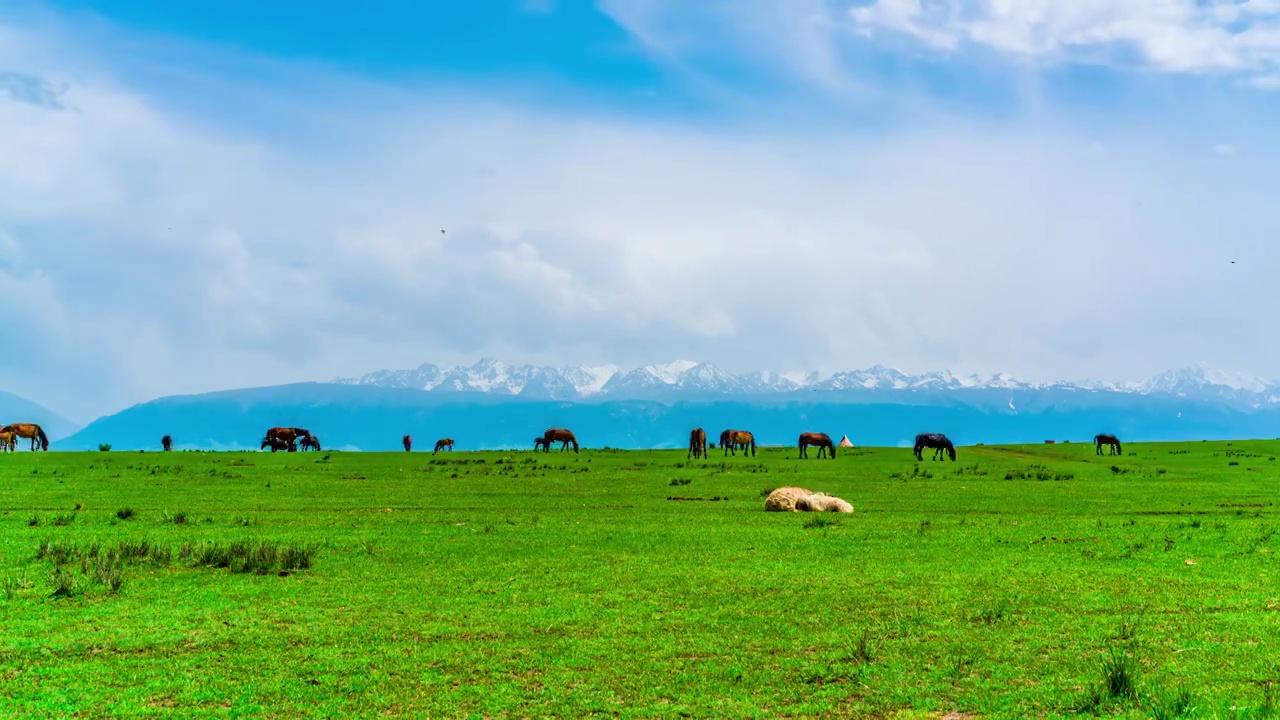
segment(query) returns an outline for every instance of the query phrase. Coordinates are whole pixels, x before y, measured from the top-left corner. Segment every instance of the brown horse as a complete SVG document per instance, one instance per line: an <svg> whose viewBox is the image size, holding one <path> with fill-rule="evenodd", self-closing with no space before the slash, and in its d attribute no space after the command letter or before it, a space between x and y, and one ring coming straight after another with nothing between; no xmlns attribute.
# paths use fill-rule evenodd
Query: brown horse
<svg viewBox="0 0 1280 720"><path fill-rule="evenodd" d="M799 437L799 457L803 458L807 458L807 447L811 446L815 446L819 447L819 453L818 457L821 458L829 452L831 458L834 459L836 455L836 447L828 435L824 433L803 432Z"/></svg>
<svg viewBox="0 0 1280 720"><path fill-rule="evenodd" d="M172 437L167 434L163 436L161 441L163 450L167 452L172 450Z"/></svg>
<svg viewBox="0 0 1280 720"><path fill-rule="evenodd" d="M0 448L2 448L4 452L12 452L16 451L16 434L12 432L0 432Z"/></svg>
<svg viewBox="0 0 1280 720"><path fill-rule="evenodd" d="M544 452L549 446L547 440L543 437L535 437L535 446L534 448L535 452L540 448L544 448Z"/></svg>
<svg viewBox="0 0 1280 720"><path fill-rule="evenodd" d="M687 459L691 457L696 458L700 456L705 460L707 457L707 436L705 430L701 428L695 428L691 433L690 437L689 452Z"/></svg>
<svg viewBox="0 0 1280 720"><path fill-rule="evenodd" d="M412 445L412 440L410 435L406 435L402 437L402 442L405 452L410 452Z"/></svg>
<svg viewBox="0 0 1280 720"><path fill-rule="evenodd" d="M288 427L273 427L267 430L265 437L266 440L278 440L288 444L293 444L302 437L309 436L309 432L298 428Z"/></svg>
<svg viewBox="0 0 1280 720"><path fill-rule="evenodd" d="M561 428L548 428L544 434L544 452L548 451L552 442L562 442L561 450L564 451L568 449L569 444L572 444L575 453L579 453L579 444L573 432L567 429Z"/></svg>
<svg viewBox="0 0 1280 720"><path fill-rule="evenodd" d="M444 438L439 440L435 443L435 447L432 454L438 453L441 449L445 449L452 451L454 447L454 442L452 438Z"/></svg>
<svg viewBox="0 0 1280 720"><path fill-rule="evenodd" d="M4 426L0 428L0 432L13 433L18 437L23 438L27 438L31 440L31 450L34 451L38 449L48 451L49 441L47 435L38 424L24 423L18 423Z"/></svg>
<svg viewBox="0 0 1280 720"><path fill-rule="evenodd" d="M742 448L745 457L749 449L751 457L756 455L756 444L753 434L748 431L732 430L726 430L721 433L720 443L725 450L726 455L730 453L736 455L737 449Z"/></svg>
<svg viewBox="0 0 1280 720"><path fill-rule="evenodd" d="M322 449L319 441L317 437L313 435L307 435L301 439L299 448L303 451L311 450L318 451Z"/></svg>

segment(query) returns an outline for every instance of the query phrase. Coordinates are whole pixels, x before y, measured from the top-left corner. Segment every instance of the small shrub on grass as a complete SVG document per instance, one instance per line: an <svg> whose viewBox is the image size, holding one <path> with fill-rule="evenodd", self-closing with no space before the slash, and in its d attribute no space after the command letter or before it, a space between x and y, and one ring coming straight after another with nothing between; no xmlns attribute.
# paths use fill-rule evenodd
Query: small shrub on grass
<svg viewBox="0 0 1280 720"><path fill-rule="evenodd" d="M170 513L169 511L165 511L161 517L161 522L182 525L188 524L189 520L189 515L185 512Z"/></svg>
<svg viewBox="0 0 1280 720"><path fill-rule="evenodd" d="M55 516L52 521L53 526L62 527L72 524L77 516L73 513L70 514L63 514Z"/></svg>
<svg viewBox="0 0 1280 720"><path fill-rule="evenodd" d="M112 446L108 443L98 444L98 450L101 452L109 452Z"/></svg>
<svg viewBox="0 0 1280 720"><path fill-rule="evenodd" d="M1160 699L1152 705L1152 720L1175 720L1189 716L1196 709L1192 704L1192 696L1187 688L1180 688Z"/></svg>
<svg viewBox="0 0 1280 720"><path fill-rule="evenodd" d="M79 555L75 546L68 542L57 540L45 539L37 547L36 559L47 559L56 565L64 564Z"/></svg>
<svg viewBox="0 0 1280 720"><path fill-rule="evenodd" d="M62 598L73 597L82 593L83 589L82 584L73 572L65 568L60 567L55 569L51 575L51 582L54 589L51 596L55 598Z"/></svg>
<svg viewBox="0 0 1280 720"><path fill-rule="evenodd" d="M1103 686L1107 696L1111 698L1130 700L1136 699L1137 693L1137 662L1127 647L1119 645L1112 645L1102 663L1103 679Z"/></svg>
<svg viewBox="0 0 1280 720"><path fill-rule="evenodd" d="M1010 608L1010 604L1008 600L1003 598L997 601L989 601L985 600L980 603L977 614L977 619L979 623L987 625L993 625L1001 621L1009 614Z"/></svg>
<svg viewBox="0 0 1280 720"><path fill-rule="evenodd" d="M28 527L37 527L41 525L42 521L41 516L37 514L33 514L28 520Z"/></svg>
<svg viewBox="0 0 1280 720"><path fill-rule="evenodd" d="M134 517L135 511L130 507L124 507L116 511L116 516L119 520L126 521Z"/></svg>
<svg viewBox="0 0 1280 720"><path fill-rule="evenodd" d="M874 660L875 653L878 648L872 644L871 633L870 628L864 628L862 633L857 641L850 646L850 658L861 665L866 665L871 664Z"/></svg>
<svg viewBox="0 0 1280 720"><path fill-rule="evenodd" d="M257 515L244 517L240 516L233 518L233 524L244 527L255 526L261 524Z"/></svg>
<svg viewBox="0 0 1280 720"><path fill-rule="evenodd" d="M0 586L0 591L2 591L6 600L14 600L19 590L24 590L30 588L31 584L24 569L22 574L18 576L6 578Z"/></svg>
<svg viewBox="0 0 1280 720"><path fill-rule="evenodd" d="M121 571L121 565L119 556L115 554L108 554L97 557L91 564L89 575L99 584L106 588L111 593L118 593L123 583L123 577Z"/></svg>
<svg viewBox="0 0 1280 720"><path fill-rule="evenodd" d="M227 568L236 573L267 571L277 569L285 571L310 568L318 549L317 544L283 544L273 541L235 541L230 543L206 543L193 547L184 544L182 551L190 556L197 567Z"/></svg>

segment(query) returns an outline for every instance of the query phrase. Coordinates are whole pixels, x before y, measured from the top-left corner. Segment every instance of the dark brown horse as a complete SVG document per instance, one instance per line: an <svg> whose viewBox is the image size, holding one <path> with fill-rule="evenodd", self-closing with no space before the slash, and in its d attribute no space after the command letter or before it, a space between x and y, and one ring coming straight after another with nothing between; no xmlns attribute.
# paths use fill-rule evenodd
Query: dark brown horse
<svg viewBox="0 0 1280 720"><path fill-rule="evenodd" d="M406 435L402 437L402 442L405 452L410 452L412 445L412 440L410 435Z"/></svg>
<svg viewBox="0 0 1280 720"><path fill-rule="evenodd" d="M442 438L435 443L435 447L433 451L433 454L437 453L444 448L451 452L454 448L454 442L452 438Z"/></svg>
<svg viewBox="0 0 1280 720"><path fill-rule="evenodd" d="M163 436L161 441L163 450L167 452L172 450L172 437L167 434Z"/></svg>
<svg viewBox="0 0 1280 720"><path fill-rule="evenodd" d="M543 437L536 437L534 450L536 451L540 448L544 448L544 452L549 446L547 440Z"/></svg>
<svg viewBox="0 0 1280 720"><path fill-rule="evenodd" d="M579 444L573 432L564 428L550 428L545 431L543 438L544 440L544 452L547 452L553 442L558 442L562 443L561 450L566 451L571 443L575 453L579 453Z"/></svg>
<svg viewBox="0 0 1280 720"><path fill-rule="evenodd" d="M303 437L309 437L310 433L304 429L289 427L271 427L267 432L265 436L265 440L278 440L290 445L294 444Z"/></svg>
<svg viewBox="0 0 1280 720"><path fill-rule="evenodd" d="M12 432L0 432L0 448L5 452L12 452L16 451L16 441L17 435Z"/></svg>
<svg viewBox="0 0 1280 720"><path fill-rule="evenodd" d="M292 442L286 441L278 437L267 437L261 441L260 449L270 448L273 453L283 450L290 452L295 452L298 446Z"/></svg>
<svg viewBox="0 0 1280 720"><path fill-rule="evenodd" d="M24 423L18 423L4 426L0 428L0 432L12 432L18 437L23 438L27 438L31 440L31 450L34 451L38 449L48 451L49 441L47 435L38 424Z"/></svg>
<svg viewBox="0 0 1280 720"><path fill-rule="evenodd" d="M317 451L322 450L318 437L309 434L301 439L299 446L302 451L312 450Z"/></svg>
<svg viewBox="0 0 1280 720"><path fill-rule="evenodd" d="M1099 434L1094 437L1095 443L1096 455L1102 455L1102 445L1109 445L1109 454L1114 454L1118 455L1122 454L1122 448L1119 440L1114 434Z"/></svg>
<svg viewBox="0 0 1280 720"><path fill-rule="evenodd" d="M706 460L707 456L707 436L705 430L699 427L694 429L691 433L690 438L688 458L698 458L699 456Z"/></svg>
<svg viewBox="0 0 1280 720"><path fill-rule="evenodd" d="M819 453L818 457L821 458L829 452L829 456L834 459L836 455L836 447L828 435L824 433L803 432L799 437L798 443L799 447L799 457L803 458L807 458L807 447L811 446L815 446L819 447Z"/></svg>
<svg viewBox="0 0 1280 720"><path fill-rule="evenodd" d="M726 450L725 454L736 454L737 449L742 449L745 457L749 451L751 456L755 456L756 452L756 443L753 435L750 431L730 430L726 430L721 433L720 440L721 445Z"/></svg>
<svg viewBox="0 0 1280 720"><path fill-rule="evenodd" d="M921 433L916 436L913 452L917 460L922 460L922 448L931 448L935 450L933 459L938 460L944 452L948 453L951 460L956 461L956 450L953 444L945 435L936 433Z"/></svg>

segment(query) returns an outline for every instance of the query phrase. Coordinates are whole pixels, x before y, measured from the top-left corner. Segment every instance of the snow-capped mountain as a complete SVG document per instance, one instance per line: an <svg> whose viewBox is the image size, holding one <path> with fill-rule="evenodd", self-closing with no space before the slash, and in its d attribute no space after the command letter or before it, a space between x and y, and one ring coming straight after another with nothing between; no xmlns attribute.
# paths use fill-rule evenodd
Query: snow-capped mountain
<svg viewBox="0 0 1280 720"><path fill-rule="evenodd" d="M1000 394L1040 392L1137 394L1224 403L1244 409L1280 405L1280 383L1250 376L1219 372L1203 364L1167 371L1142 382L1067 381L1047 383L1026 383L1008 374L959 376L945 371L913 375L882 365L823 376L817 372L757 372L737 375L709 363L681 360L623 371L615 366L512 366L490 357L471 365L443 369L430 363L408 370L381 370L356 378L336 379L335 383L418 389L435 392L483 393L558 400L605 399L674 399L683 397L784 395L801 391L855 396L859 393L921 393L983 391Z"/></svg>

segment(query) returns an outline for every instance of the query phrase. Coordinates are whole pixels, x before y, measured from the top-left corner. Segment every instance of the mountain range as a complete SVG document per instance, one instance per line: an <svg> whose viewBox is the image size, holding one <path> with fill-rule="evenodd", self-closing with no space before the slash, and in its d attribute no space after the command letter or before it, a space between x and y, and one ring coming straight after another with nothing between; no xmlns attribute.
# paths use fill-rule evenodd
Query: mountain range
<svg viewBox="0 0 1280 720"><path fill-rule="evenodd" d="M680 360L623 371L614 366L513 366L492 358L484 358L473 365L444 368L428 363L413 369L375 371L356 378L336 378L337 384L420 390L435 393L479 393L542 400L583 401L647 400L666 401L735 397L792 396L801 393L825 393L832 399L856 400L859 394L878 397L890 392L901 397L947 392L991 394L1112 393L1118 395L1162 395L1220 403L1246 410L1280 405L1280 382L1216 371L1203 363L1162 373L1141 382L1060 381L1044 383L1023 382L1008 374L959 376L945 371L914 375L881 365L826 375L815 372L754 372L737 375L709 363Z"/></svg>
<svg viewBox="0 0 1280 720"><path fill-rule="evenodd" d="M1136 383L1073 382L1027 383L1006 374L960 376L944 372L913 375L882 366L835 373L799 372L734 374L707 363L680 361L622 371L615 367L568 367L512 366L488 357L471 366L444 368L428 364L409 370L383 370L352 379L231 390L153 400L96 420L78 431L49 412L54 449L83 450L107 443L120 450L157 448L162 434L172 434L179 449L257 449L264 429L274 425L309 427L329 450L396 450L402 435L411 434L420 446L444 435L455 437L459 449L526 448L548 426L572 427L586 447L655 448L684 446L690 427L702 426L714 435L727 426L750 429L764 445L791 445L800 431L813 430L848 436L857 445L903 445L920 431L945 432L959 444L1039 442L1044 439L1087 441L1096 432L1115 432L1127 441L1280 437L1280 383L1216 372L1203 364L1169 371ZM30 405L13 417L48 411Z"/></svg>

